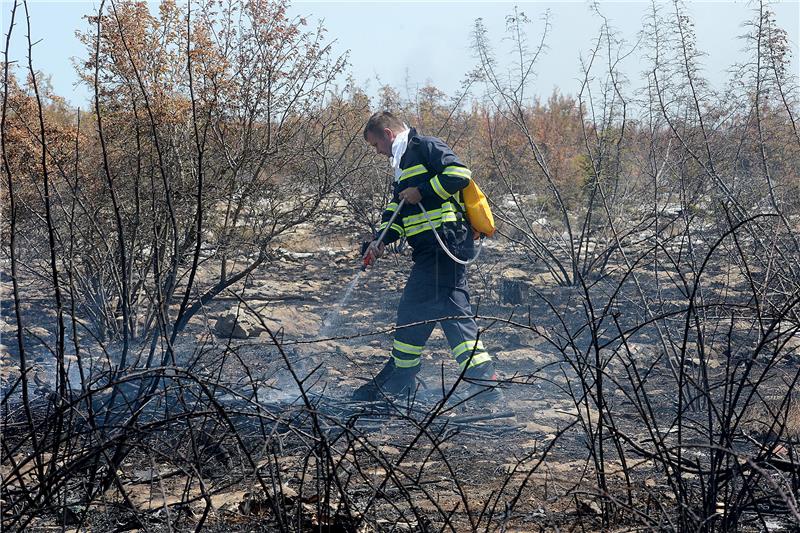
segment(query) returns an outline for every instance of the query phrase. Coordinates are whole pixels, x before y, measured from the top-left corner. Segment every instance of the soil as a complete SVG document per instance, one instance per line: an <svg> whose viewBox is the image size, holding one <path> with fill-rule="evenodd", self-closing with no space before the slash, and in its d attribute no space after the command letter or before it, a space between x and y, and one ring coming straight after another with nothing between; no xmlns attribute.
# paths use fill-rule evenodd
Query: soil
<svg viewBox="0 0 800 533"><path fill-rule="evenodd" d="M273 260L233 293L217 298L192 320L176 346L178 362L241 388L219 394L220 401L232 405L246 395L284 415L295 413L294 426L308 432L313 429L287 361L321 414L324 433L334 435L350 422L364 442L335 442L330 448L343 470L366 477L352 482L351 503L364 502L376 485L389 478L385 492L369 512L369 530L405 531L447 528L441 517L450 516L453 530L483 529L488 521L511 532L564 529L624 531L643 521L624 510L628 500L642 508L671 497L665 476L650 460L628 453L626 464L605 458L605 489L599 489L595 458L586 438L599 414L583 399L571 343L593 358L588 339L584 288L558 287L543 266L527 262L500 241L490 241L470 275L473 305L480 318L482 340L494 357L505 386L505 404L491 409L461 406L443 414L428 430L436 436L417 439L433 401L420 401L419 410L362 409L349 403L350 392L381 369L390 352L396 307L411 264L406 255L391 254L360 276L356 242L343 238L318 245L301 232L283 241ZM130 517L130 527L152 531L193 529L207 504L212 508L204 527L210 531L272 531L281 520L275 513L276 493L267 494L248 471L240 444L218 427L220 438L205 462L212 495L208 502L202 499L195 479L171 465L169 447L149 456L137 448L120 469L131 502L148 518ZM264 438L255 439L249 453L264 468L281 477L284 507L309 529L348 530L337 497L327 502L335 511L323 512L309 487L320 478L322 459L296 432L276 424L274 434L283 434L280 454L263 449ZM647 387L656 417L671 420L676 411L673 375L652 328L645 327L628 338L629 362L647 369ZM615 414L616 430L640 445L651 436L636 414L625 358L603 355L600 363L613 378L606 381L607 409ZM420 376L431 393L448 390L459 374L439 327L426 345ZM23 308L32 326L26 336L31 357L43 371L40 380L47 381L51 333L41 325L55 318L42 301L27 299ZM260 317L270 331L244 340L222 339L213 335L214 320L232 309ZM13 317L4 298L2 319L3 382L12 383L18 366L13 343ZM109 502L110 507L96 504L87 521L97 531L123 527L127 515ZM502 303L502 280L519 279L524 272L532 294L526 306ZM594 280L590 292L601 300L615 287L614 275ZM607 523L601 522L603 492L620 500ZM62 521L51 515L34 518L29 530L45 530ZM622 329L638 325L641 318L620 308L618 321ZM115 354L87 349L99 369ZM710 367L725 365L721 349L709 350ZM212 282L211 267L200 273L199 284ZM38 388L36 402L45 402L47 386ZM180 449L182 442L170 442L162 435L157 442ZM491 518L478 512L488 501ZM653 285L654 279L643 272L642 282ZM394 468L403 473L403 482L396 481ZM459 423L467 415L481 420Z"/></svg>

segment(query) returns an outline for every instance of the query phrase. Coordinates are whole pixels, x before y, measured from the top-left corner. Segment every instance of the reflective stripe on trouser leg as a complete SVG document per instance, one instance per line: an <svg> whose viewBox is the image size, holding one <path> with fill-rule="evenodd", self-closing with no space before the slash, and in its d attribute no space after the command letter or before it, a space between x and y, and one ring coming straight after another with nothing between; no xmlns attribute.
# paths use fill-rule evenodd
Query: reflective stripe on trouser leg
<svg viewBox="0 0 800 533"><path fill-rule="evenodd" d="M395 334L392 352L395 366L399 368L413 368L420 365L420 356L424 346L435 326L433 321L417 324L426 320L429 316L432 308L431 291L423 286L420 279L412 274L405 287L397 311L397 322L398 329Z"/></svg>
<svg viewBox="0 0 800 533"><path fill-rule="evenodd" d="M400 341L397 337L393 343L392 355L394 359L395 366L398 368L412 368L418 366L420 363L420 356L424 345L414 345Z"/></svg>
<svg viewBox="0 0 800 533"><path fill-rule="evenodd" d="M452 351L454 357L459 365L460 370L477 366L493 360L484 347L482 340L478 339L478 326L472 314L467 291L456 289L451 292L449 300L450 316L462 316L463 318L442 321L442 327Z"/></svg>
<svg viewBox="0 0 800 533"><path fill-rule="evenodd" d="M452 352L460 369L471 368L486 362L491 361L491 357L485 349L481 340L467 340L452 348Z"/></svg>

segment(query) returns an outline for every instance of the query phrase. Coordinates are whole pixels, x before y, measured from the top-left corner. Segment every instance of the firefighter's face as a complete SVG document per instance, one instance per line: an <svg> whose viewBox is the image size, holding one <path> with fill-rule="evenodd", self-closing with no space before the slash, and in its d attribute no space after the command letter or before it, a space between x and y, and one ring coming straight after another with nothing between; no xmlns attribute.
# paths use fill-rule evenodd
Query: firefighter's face
<svg viewBox="0 0 800 533"><path fill-rule="evenodd" d="M386 128L381 132L379 133L368 130L366 138L368 144L374 148L378 154L390 157L392 156L392 145L395 138L394 132L390 128Z"/></svg>

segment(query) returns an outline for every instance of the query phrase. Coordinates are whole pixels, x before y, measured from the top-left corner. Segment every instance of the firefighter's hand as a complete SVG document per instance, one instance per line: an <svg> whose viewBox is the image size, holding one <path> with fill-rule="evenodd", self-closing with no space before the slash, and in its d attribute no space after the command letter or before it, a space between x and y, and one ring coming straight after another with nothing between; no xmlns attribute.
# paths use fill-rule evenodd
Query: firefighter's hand
<svg viewBox="0 0 800 533"><path fill-rule="evenodd" d="M422 198L419 188L415 187L410 187L401 191L398 195L399 199L407 201L406 203L414 205L420 202Z"/></svg>
<svg viewBox="0 0 800 533"><path fill-rule="evenodd" d="M377 259L383 255L385 247L384 243L376 240L369 243L364 254L362 258L364 266L372 265Z"/></svg>

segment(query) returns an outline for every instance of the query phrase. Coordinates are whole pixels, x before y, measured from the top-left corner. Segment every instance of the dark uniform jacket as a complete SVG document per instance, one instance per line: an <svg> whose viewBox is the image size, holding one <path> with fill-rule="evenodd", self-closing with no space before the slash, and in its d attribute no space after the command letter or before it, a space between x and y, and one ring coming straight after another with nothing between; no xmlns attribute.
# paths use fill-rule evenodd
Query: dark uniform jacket
<svg viewBox="0 0 800 533"><path fill-rule="evenodd" d="M440 138L418 135L413 127L409 133L407 148L400 161L401 174L394 184L393 197L383 213L379 233L386 227L399 202L399 192L409 187L418 187L422 197L421 203L427 211L431 222L452 254L461 259L470 259L474 254L472 230L465 215L460 190L467 186L471 178L471 172ZM446 257L435 237L430 223L418 205L405 204L384 237L384 244L390 244L404 235L413 250L412 258L415 263L434 263L456 272L465 270Z"/></svg>

